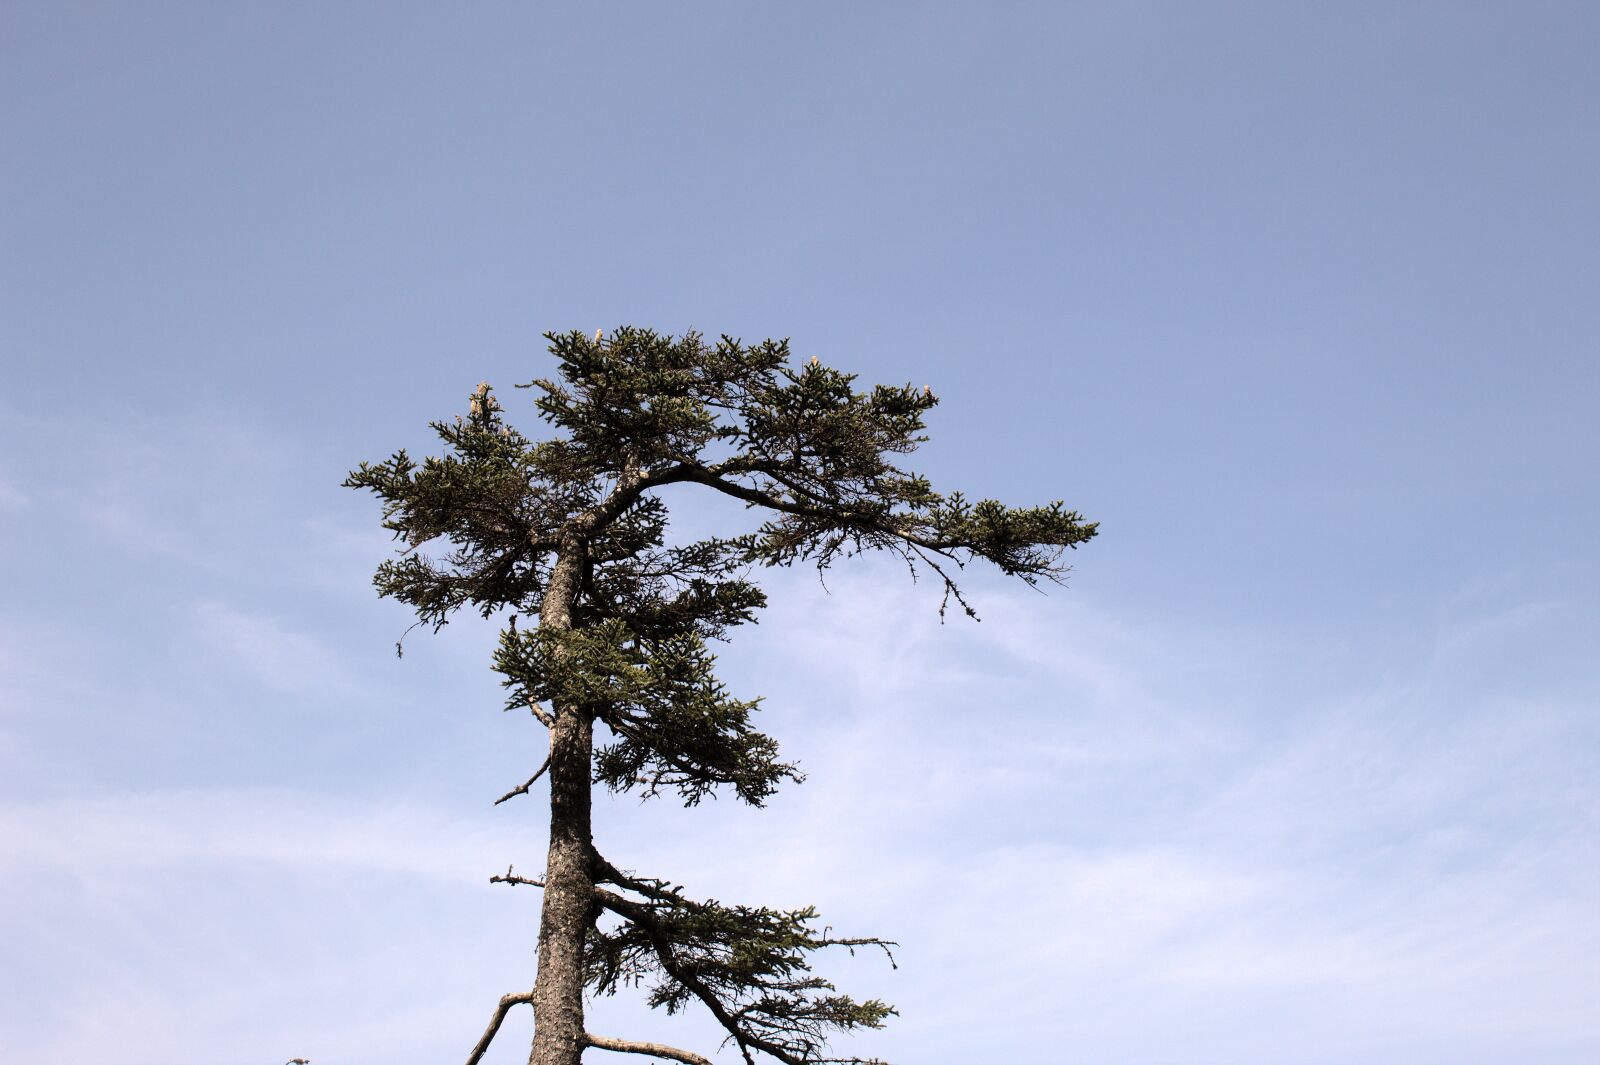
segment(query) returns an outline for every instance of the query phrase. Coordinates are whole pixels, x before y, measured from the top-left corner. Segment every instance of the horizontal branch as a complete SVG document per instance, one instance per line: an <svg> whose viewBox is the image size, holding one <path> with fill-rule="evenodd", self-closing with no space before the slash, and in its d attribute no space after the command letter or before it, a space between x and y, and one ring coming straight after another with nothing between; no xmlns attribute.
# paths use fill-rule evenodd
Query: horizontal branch
<svg viewBox="0 0 1600 1065"><path fill-rule="evenodd" d="M820 948L832 946L845 946L854 956L854 946L875 946L883 950L892 968L897 970L898 966L889 947L899 945L897 941L890 941L875 937L867 937L840 939L824 938L815 941L815 947Z"/></svg>
<svg viewBox="0 0 1600 1065"><path fill-rule="evenodd" d="M670 886L663 881L652 881L629 876L613 865L591 846L590 856L596 882L612 883L637 892L657 901L686 904L690 901L677 891L669 890Z"/></svg>
<svg viewBox="0 0 1600 1065"><path fill-rule="evenodd" d="M523 784L509 791L495 801L494 805L500 804L520 794L527 794L532 786L549 767L550 759L548 755L537 771Z"/></svg>
<svg viewBox="0 0 1600 1065"><path fill-rule="evenodd" d="M977 553L974 542L957 538L934 538L922 535L895 522L883 522L872 516L853 513L837 504L812 505L784 499L769 492L737 482L727 480L711 470L685 466L676 472L674 479L698 483L753 505L788 514L834 523L842 518L859 523L860 530L896 538L910 544L950 556L952 550L962 550ZM758 465L750 470L778 479L793 491L794 487L776 477L772 469Z"/></svg>
<svg viewBox="0 0 1600 1065"><path fill-rule="evenodd" d="M597 1035L592 1033L585 1033L585 1044L593 1048L624 1053L646 1054L682 1062L686 1065L713 1065L710 1060L692 1052L656 1043L632 1041Z"/></svg>
<svg viewBox="0 0 1600 1065"><path fill-rule="evenodd" d="M542 879L524 878L513 874L513 867L508 865L507 874L490 876L489 883L505 883L515 885L533 886L542 888L546 885Z"/></svg>

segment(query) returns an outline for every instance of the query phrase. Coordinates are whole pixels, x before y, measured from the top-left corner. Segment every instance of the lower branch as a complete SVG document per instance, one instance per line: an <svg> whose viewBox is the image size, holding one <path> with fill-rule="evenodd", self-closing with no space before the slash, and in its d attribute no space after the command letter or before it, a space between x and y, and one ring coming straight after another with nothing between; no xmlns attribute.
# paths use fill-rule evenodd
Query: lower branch
<svg viewBox="0 0 1600 1065"><path fill-rule="evenodd" d="M507 994L501 998L488 1026L468 1058L465 1065L478 1065L498 1031L509 1009L514 1005L531 1003L533 999L532 992L517 994Z"/></svg>
<svg viewBox="0 0 1600 1065"><path fill-rule="evenodd" d="M784 1049L752 1036L743 1030L712 991L684 966L680 965L670 942L663 933L660 925L645 906L596 886L593 890L596 900L604 907L638 924L650 940L664 972L684 985L704 1004L733 1040L747 1065L755 1065L748 1048L753 1047L767 1052L789 1065L806 1065L803 1061L787 1053Z"/></svg>
<svg viewBox="0 0 1600 1065"><path fill-rule="evenodd" d="M880 1027L882 1018L896 1011L875 1000L859 1004L837 994L811 998L810 992L834 990L827 981L804 975L803 952L820 948L876 946L884 950L893 966L892 942L874 938L817 936L802 928L815 911L747 911L691 902L663 881L641 879L624 874L591 848L595 877L593 896L600 907L621 917L644 940L611 944L624 952L603 962L600 983L613 985L619 972L636 971L641 962L633 953L653 954L660 971L684 993L666 996L658 987L653 998L667 1002L672 1010L683 997L695 997L711 1012L747 1065L755 1065L751 1051L758 1051L788 1065L821 1065L826 1062L867 1064L859 1058L820 1057L823 1027ZM598 885L608 882L646 896L645 900L630 899ZM733 962L747 955L742 966Z"/></svg>
<svg viewBox="0 0 1600 1065"><path fill-rule="evenodd" d="M586 1045L599 1049L627 1053L645 1054L686 1063L686 1065L713 1065L710 1060L692 1052L656 1043L632 1041L585 1033Z"/></svg>

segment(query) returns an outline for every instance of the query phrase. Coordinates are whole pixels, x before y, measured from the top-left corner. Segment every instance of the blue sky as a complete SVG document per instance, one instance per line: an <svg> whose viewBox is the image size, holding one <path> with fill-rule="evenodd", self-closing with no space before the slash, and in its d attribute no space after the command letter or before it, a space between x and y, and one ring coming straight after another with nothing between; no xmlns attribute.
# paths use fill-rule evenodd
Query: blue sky
<svg viewBox="0 0 1600 1065"><path fill-rule="evenodd" d="M1025 505L1060 497L1103 524L1065 587L1042 596L978 571L967 588L984 621L936 621L937 592L881 561L766 576L773 607L722 651L722 672L810 776L762 810L602 801L596 837L611 858L727 900L819 907L836 928L900 940L898 971L864 956L831 964L846 989L895 1001L903 1016L842 1048L911 1065L1575 1065L1600 1058L1600 667L1595 548L1600 247L1600 15L1583 4L661 5L7 5L0 17L0 541L10 562L0 607L0 907L0 1057L32 1063L403 1065L464 1057L500 994L530 985L536 898L485 883L509 862L536 870L544 845L538 804L489 805L541 757L537 726L499 713L488 626L466 619L392 654L407 617L368 584L388 546L372 502L337 486L358 460L429 447L426 421L455 414L482 378L535 430L520 383L552 372L541 332L631 325L792 339L796 352L880 382L930 384L942 399L914 465L940 487ZM594 1004L596 1031L713 1049L712 1027L617 999ZM671 499L685 535L742 518L685 490ZM515 1017L492 1060L523 1061L530 1019Z"/></svg>

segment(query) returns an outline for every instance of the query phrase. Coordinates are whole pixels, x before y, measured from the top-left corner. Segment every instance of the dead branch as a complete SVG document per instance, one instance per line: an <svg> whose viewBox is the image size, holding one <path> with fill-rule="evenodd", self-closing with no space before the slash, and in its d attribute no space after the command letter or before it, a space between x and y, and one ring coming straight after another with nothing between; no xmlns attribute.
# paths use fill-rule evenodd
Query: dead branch
<svg viewBox="0 0 1600 1065"><path fill-rule="evenodd" d="M585 1033L586 1045L599 1049L627 1053L646 1054L682 1062L686 1065L713 1065L710 1060L692 1052L656 1043L632 1041Z"/></svg>
<svg viewBox="0 0 1600 1065"><path fill-rule="evenodd" d="M495 801L495 806L521 794L527 794L532 786L549 767L550 759L548 755L537 771L523 784L507 792Z"/></svg>
<svg viewBox="0 0 1600 1065"><path fill-rule="evenodd" d="M832 939L824 937L815 941L815 947L840 946L845 946L854 957L854 946L875 946L883 950L892 968L897 970L898 966L889 947L899 945L896 941L889 941L874 937L870 937L839 939Z"/></svg>
<svg viewBox="0 0 1600 1065"><path fill-rule="evenodd" d="M509 1009L514 1005L530 1003L534 1000L531 992L516 994L507 994L501 998L488 1026L469 1056L465 1065L478 1065L498 1031Z"/></svg>
<svg viewBox="0 0 1600 1065"><path fill-rule="evenodd" d="M507 874L490 876L489 883L505 883L515 885L533 886L542 888L546 885L542 879L524 878L513 874L513 866L508 865Z"/></svg>

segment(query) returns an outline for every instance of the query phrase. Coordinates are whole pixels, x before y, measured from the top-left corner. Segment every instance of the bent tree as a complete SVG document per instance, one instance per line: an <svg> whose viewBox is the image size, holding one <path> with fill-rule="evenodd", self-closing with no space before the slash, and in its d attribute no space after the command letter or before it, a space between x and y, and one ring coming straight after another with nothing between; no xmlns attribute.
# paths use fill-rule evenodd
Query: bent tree
<svg viewBox="0 0 1600 1065"><path fill-rule="evenodd" d="M354 470L345 483L379 497L386 527L405 545L374 577L378 592L409 604L436 631L461 607L506 619L494 659L513 708L528 712L548 731L549 757L502 802L549 780L549 842L544 874L530 879L508 872L491 880L543 889L536 976L531 991L503 996L468 1062L477 1065L510 1008L531 1003L536 1021L530 1065L577 1065L587 1047L710 1065L694 1051L588 1032L584 1022L584 989L611 995L623 984L649 984L649 1003L673 1012L694 1002L709 1010L747 1064L759 1053L789 1065L862 1060L824 1056L831 1033L880 1026L896 1010L876 998L857 1002L811 971L811 955L827 947L893 946L877 937L834 938L816 929L814 909L781 910L697 900L666 879L626 870L597 848L591 832L591 788L675 794L689 807L720 788L757 807L784 781L802 778L751 720L760 699L738 700L717 680L707 642L752 619L766 597L748 578L752 567L811 561L819 568L868 549L888 551L942 580L941 619L952 597L975 618L951 574L977 557L1031 584L1064 575L1063 552L1093 537L1097 527L1061 504L1023 508L935 493L927 480L887 461L924 441L922 415L938 402L927 386L852 388L853 376L811 361L793 369L787 340L756 344L622 328L611 335L547 334L561 379L532 381L538 412L559 434L536 443L510 424L489 385L479 385L464 416L433 424L445 453L416 462L404 451ZM667 509L657 490L676 483L730 496L758 512L758 526L735 535L669 546Z"/></svg>

